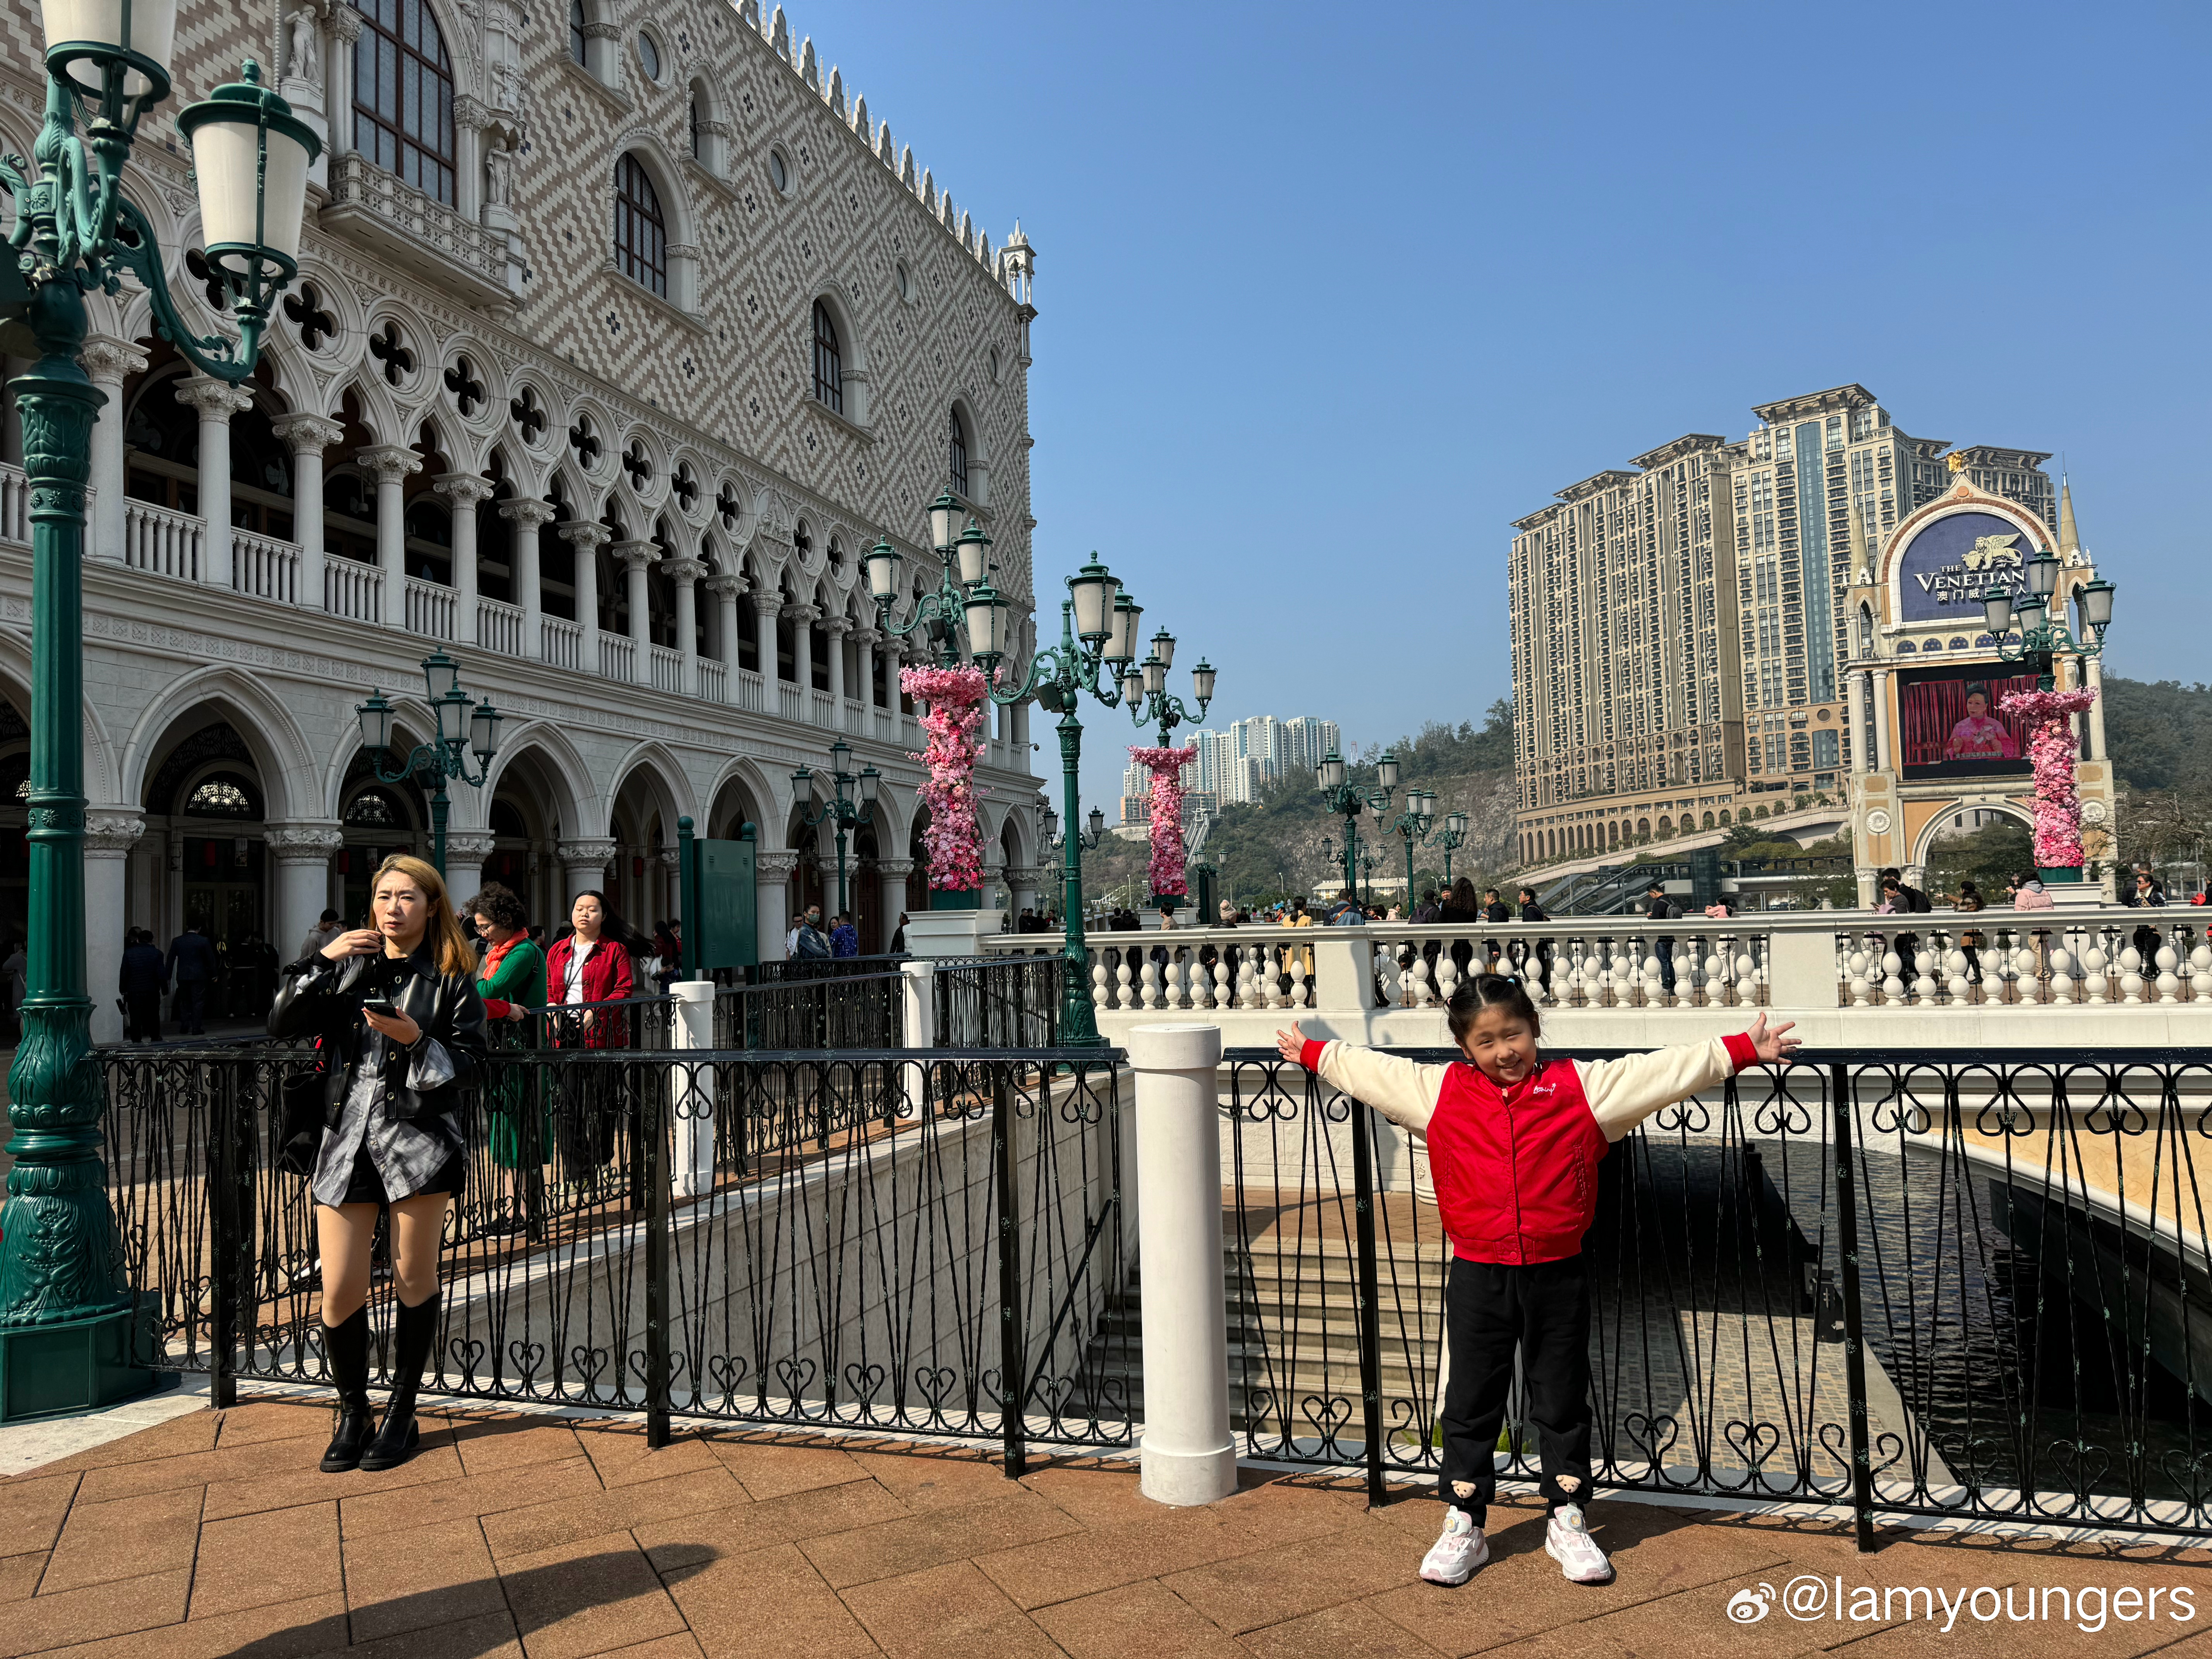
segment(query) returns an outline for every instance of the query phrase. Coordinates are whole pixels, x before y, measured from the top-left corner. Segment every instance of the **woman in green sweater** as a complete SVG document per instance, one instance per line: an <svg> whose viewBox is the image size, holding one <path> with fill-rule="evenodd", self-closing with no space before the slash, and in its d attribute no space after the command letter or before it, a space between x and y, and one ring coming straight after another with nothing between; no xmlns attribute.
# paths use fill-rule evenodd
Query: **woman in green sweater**
<svg viewBox="0 0 2212 1659"><path fill-rule="evenodd" d="M488 1044L493 1060L487 1097L489 1150L494 1164L506 1171L507 1204L504 1212L484 1228L490 1233L537 1232L542 1226L545 1165L551 1144L550 1109L535 1067L497 1065L499 1054L536 1048L536 1012L546 1004L546 971L544 954L527 935L526 911L519 896L500 884L485 884L470 908L487 945L477 988L484 1003Z"/></svg>

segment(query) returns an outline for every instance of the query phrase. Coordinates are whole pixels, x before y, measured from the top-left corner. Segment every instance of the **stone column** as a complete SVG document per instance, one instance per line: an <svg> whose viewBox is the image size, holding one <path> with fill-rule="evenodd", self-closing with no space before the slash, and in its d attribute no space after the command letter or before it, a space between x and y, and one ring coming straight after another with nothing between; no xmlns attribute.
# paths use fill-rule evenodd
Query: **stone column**
<svg viewBox="0 0 2212 1659"><path fill-rule="evenodd" d="M611 543L610 550L625 573L629 613L629 635L633 648L632 678L635 684L651 684L651 643L647 571L661 558L659 544L648 539L632 539Z"/></svg>
<svg viewBox="0 0 2212 1659"><path fill-rule="evenodd" d="M574 521L560 526L556 532L572 545L575 617L582 631L579 665L582 672L597 676L601 671L599 641L599 629L596 556L597 550L610 539L610 531L596 522Z"/></svg>
<svg viewBox="0 0 2212 1659"><path fill-rule="evenodd" d="M496 511L513 526L511 546L513 592L521 611L522 656L535 660L544 655L539 543L540 528L553 518L555 508L544 500L512 500L500 504Z"/></svg>
<svg viewBox="0 0 2212 1659"><path fill-rule="evenodd" d="M326 608L325 564L326 552L324 524L324 450L343 436L343 427L337 421L310 413L283 416L271 423L273 434L289 447L292 459L295 538L301 550L296 602L306 608L319 611Z"/></svg>
<svg viewBox="0 0 2212 1659"><path fill-rule="evenodd" d="M1873 673L1875 755L1872 764L1875 769L1892 770L1891 743L1887 693L1890 672L1887 670L1877 670Z"/></svg>
<svg viewBox="0 0 2212 1659"><path fill-rule="evenodd" d="M405 593L404 479L422 469L422 458L410 448L397 445L382 445L362 449L356 458L374 476L378 563L383 580L381 620L388 626L404 626L405 617Z"/></svg>
<svg viewBox="0 0 2212 1659"><path fill-rule="evenodd" d="M788 883L802 856L797 850L762 850L756 854L757 895L757 949L760 962L782 961L786 954L786 935L788 929Z"/></svg>
<svg viewBox="0 0 2212 1659"><path fill-rule="evenodd" d="M811 720L812 625L821 614L818 607L810 604L799 604L788 608L794 625L794 663L796 684L799 690L801 720Z"/></svg>
<svg viewBox="0 0 2212 1659"><path fill-rule="evenodd" d="M864 627L855 630L857 667L860 682L858 695L864 706L870 708L876 707L874 690L874 669L876 645L882 636L876 629ZM869 723L864 720L862 730L865 733L869 728Z"/></svg>
<svg viewBox="0 0 2212 1659"><path fill-rule="evenodd" d="M1010 740L1013 752L1008 763L1015 770L1024 771L1029 769L1027 757L1030 752L1029 714L1030 704L1027 699L1011 706L1009 711L1011 731Z"/></svg>
<svg viewBox="0 0 2212 1659"><path fill-rule="evenodd" d="M2101 659L2090 659L2087 665L2087 686L2099 693L2087 711L2087 738L2084 758L2103 761L2107 759L2104 706L2101 687Z"/></svg>
<svg viewBox="0 0 2212 1659"><path fill-rule="evenodd" d="M143 818L131 811L93 809L86 812L83 861L88 988L92 1001L90 1040L97 1044L121 1042L125 1027L117 1008L118 976L127 926L127 876L131 852L145 830Z"/></svg>
<svg viewBox="0 0 2212 1659"><path fill-rule="evenodd" d="M91 436L91 499L84 556L110 562L121 562L125 553L126 489L123 435L125 416L123 389L128 377L144 372L148 360L126 342L109 337L89 337L80 352L82 362L94 387L106 394L108 400L100 410Z"/></svg>
<svg viewBox="0 0 2212 1659"><path fill-rule="evenodd" d="M730 697L731 677L735 674L738 658L738 599L747 587L744 577L718 574L708 578L705 585L718 606L717 646L725 670L725 697Z"/></svg>
<svg viewBox="0 0 2212 1659"><path fill-rule="evenodd" d="M264 833L265 853L276 866L276 915L272 940L282 963L289 963L307 935L319 923L321 911L330 904L330 861L343 844L343 832L335 827L319 825L271 824Z"/></svg>
<svg viewBox="0 0 2212 1659"><path fill-rule="evenodd" d="M654 909L655 918L681 918L680 849L672 846L660 848L657 853L658 885Z"/></svg>
<svg viewBox="0 0 2212 1659"><path fill-rule="evenodd" d="M668 560L665 571L674 584L678 641L682 660L678 690L685 696L700 696L696 583L707 572L707 565L695 557L680 557Z"/></svg>
<svg viewBox="0 0 2212 1659"><path fill-rule="evenodd" d="M783 605L780 595L774 592L755 595L757 646L765 690L764 712L772 714L777 712L779 674L776 646L776 622Z"/></svg>
<svg viewBox="0 0 2212 1659"><path fill-rule="evenodd" d="M616 855L616 843L611 839L564 840L556 844L556 855L562 865L566 878L565 901L570 902L583 891L604 887L606 866ZM566 920L565 913L561 918L548 920L555 923Z"/></svg>
<svg viewBox="0 0 2212 1659"><path fill-rule="evenodd" d="M447 836L446 880L447 890L456 906L465 904L479 892L483 884L483 865L495 849L495 838L486 832L456 833L449 830Z"/></svg>
<svg viewBox="0 0 2212 1659"><path fill-rule="evenodd" d="M346 3L332 3L328 12L329 43L325 56L325 98L329 123L327 160L334 167L339 158L352 152L354 55L363 25L362 16Z"/></svg>
<svg viewBox="0 0 2212 1659"><path fill-rule="evenodd" d="M234 586L231 513L231 477L228 424L232 416L252 405L250 395L206 376L192 376L180 382L173 393L179 402L196 410L199 417L198 507L204 524L200 579L208 585L228 590Z"/></svg>
<svg viewBox="0 0 2212 1659"><path fill-rule="evenodd" d="M1854 690L1851 727L1850 736L1852 746L1852 770L1855 775L1863 775L1870 770L1872 726L1869 717L1872 704L1871 672L1862 672L1851 677Z"/></svg>
<svg viewBox="0 0 2212 1659"><path fill-rule="evenodd" d="M844 702L846 690L844 670L844 639L854 626L848 617L837 616L828 618L823 624L827 638L826 648L829 654L829 690L832 702L832 726L842 730L846 725Z"/></svg>
<svg viewBox="0 0 2212 1659"><path fill-rule="evenodd" d="M878 948L888 952L891 939L897 927L899 916L907 910L907 881L915 866L912 859L877 859L876 868L880 884L881 937Z"/></svg>
<svg viewBox="0 0 2212 1659"><path fill-rule="evenodd" d="M492 482L478 474L453 472L438 475L431 487L450 503L452 568L457 615L453 635L457 642L482 644L477 624L477 506L492 494Z"/></svg>

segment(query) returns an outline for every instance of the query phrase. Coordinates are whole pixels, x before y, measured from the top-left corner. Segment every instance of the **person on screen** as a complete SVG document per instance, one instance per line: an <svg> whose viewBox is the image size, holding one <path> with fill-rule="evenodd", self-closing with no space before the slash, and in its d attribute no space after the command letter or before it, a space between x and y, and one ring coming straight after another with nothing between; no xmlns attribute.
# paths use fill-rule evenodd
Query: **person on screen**
<svg viewBox="0 0 2212 1659"><path fill-rule="evenodd" d="M1953 728L1942 754L1945 761L2019 759L2018 742L2003 724L1990 715L1988 688L1978 681L1966 685L1966 714Z"/></svg>

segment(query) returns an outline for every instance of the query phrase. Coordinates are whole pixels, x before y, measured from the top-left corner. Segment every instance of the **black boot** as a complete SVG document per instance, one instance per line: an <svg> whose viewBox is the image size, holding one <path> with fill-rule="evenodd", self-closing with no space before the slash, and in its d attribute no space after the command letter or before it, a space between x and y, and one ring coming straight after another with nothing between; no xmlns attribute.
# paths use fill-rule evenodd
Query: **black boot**
<svg viewBox="0 0 2212 1659"><path fill-rule="evenodd" d="M374 1424L368 1389L368 1318L364 1306L336 1328L325 1325L322 1331L330 1373L338 1394L338 1413L336 1431L319 1464L323 1473L350 1471L359 1466Z"/></svg>
<svg viewBox="0 0 2212 1659"><path fill-rule="evenodd" d="M414 1419L417 1389L434 1339L440 1316L441 1297L435 1290L424 1302L411 1307L397 1303L393 1340L392 1382L387 1408L376 1435L362 1456L360 1468L371 1471L388 1469L405 1462L419 1442L419 1431Z"/></svg>

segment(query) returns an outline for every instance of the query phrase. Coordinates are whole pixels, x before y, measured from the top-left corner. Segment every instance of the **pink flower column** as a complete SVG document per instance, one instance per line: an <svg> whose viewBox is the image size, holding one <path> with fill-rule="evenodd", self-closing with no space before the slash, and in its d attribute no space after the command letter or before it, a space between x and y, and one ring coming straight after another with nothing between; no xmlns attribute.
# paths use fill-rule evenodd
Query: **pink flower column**
<svg viewBox="0 0 2212 1659"><path fill-rule="evenodd" d="M1181 783L1181 770L1198 757L1195 744L1176 748L1130 746L1131 760L1152 772L1154 780L1150 789L1151 890L1154 896L1185 896L1188 892L1184 872L1186 854L1181 817L1183 792Z"/></svg>
<svg viewBox="0 0 2212 1659"><path fill-rule="evenodd" d="M2028 746L2034 786L2033 848L2037 865L2045 868L2079 868L2083 863L2072 715L2088 710L2097 696L2094 687L2067 691L2016 692L2004 696L2000 705L2002 711L2020 717L2033 725Z"/></svg>
<svg viewBox="0 0 2212 1659"><path fill-rule="evenodd" d="M988 683L980 669L914 667L901 672L901 689L929 708L920 722L930 738L925 751L913 757L925 763L928 773L918 793L931 816L923 835L932 889L969 892L982 887L981 833L976 813L976 790L971 776L981 750L979 735Z"/></svg>

